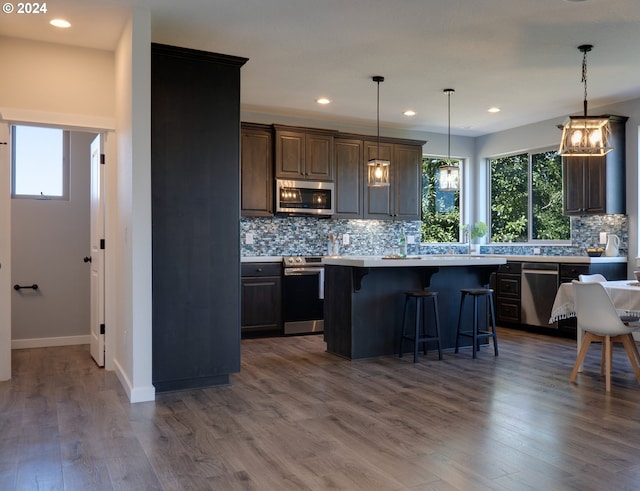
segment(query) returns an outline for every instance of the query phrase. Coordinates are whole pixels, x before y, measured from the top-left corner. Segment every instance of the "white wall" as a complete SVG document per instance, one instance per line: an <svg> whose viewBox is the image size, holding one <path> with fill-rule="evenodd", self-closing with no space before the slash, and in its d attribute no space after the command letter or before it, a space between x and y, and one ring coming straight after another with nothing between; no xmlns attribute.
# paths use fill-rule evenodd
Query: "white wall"
<svg viewBox="0 0 640 491"><path fill-rule="evenodd" d="M116 308L106 324L117 330L114 349L114 363L116 371L132 403L155 399L155 390L152 384L151 228L151 161L150 50L151 36L149 11L134 9L131 18L123 32L116 50L116 112L118 165L116 173L111 172L107 177L108 186L116 180L117 196L109 196L107 205L113 214L107 214L107 230L112 232L116 247L111 251L107 248L107 263L112 262L119 274L114 278L115 284L107 287L108 298L113 298Z"/></svg>
<svg viewBox="0 0 640 491"><path fill-rule="evenodd" d="M67 125L73 119L73 126L84 128L113 128L115 92L114 87L114 61L112 52L93 49L72 47L6 37L0 37L0 59L2 63L0 82L0 115L4 120L23 121L32 121L55 125Z"/></svg>
<svg viewBox="0 0 640 491"><path fill-rule="evenodd" d="M10 148L9 125L0 120L0 381L10 380L11 376L11 295L12 291L10 286L11 274L11 236L10 170L9 160Z"/></svg>
<svg viewBox="0 0 640 491"><path fill-rule="evenodd" d="M83 262L83 257L90 254L90 144L96 134L77 132L71 132L69 136L69 195L67 200L13 199L11 204L12 284L28 285L36 283L40 286L37 292L26 290L12 295L12 348L19 348L89 343L90 325L89 265Z"/></svg>

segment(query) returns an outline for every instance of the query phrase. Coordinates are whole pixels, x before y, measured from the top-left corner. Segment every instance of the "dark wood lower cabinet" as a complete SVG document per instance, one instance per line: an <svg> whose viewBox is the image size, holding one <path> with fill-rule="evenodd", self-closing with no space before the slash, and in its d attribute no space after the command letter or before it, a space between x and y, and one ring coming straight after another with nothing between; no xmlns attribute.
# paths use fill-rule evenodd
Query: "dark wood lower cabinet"
<svg viewBox="0 0 640 491"><path fill-rule="evenodd" d="M496 317L499 324L514 327L521 327L521 286L522 262L516 261L511 261L499 267L494 279ZM620 280L626 278L627 270L627 263L559 263L559 282L563 283L578 279L580 274L602 274L609 280ZM559 320L558 329L575 329L576 325L575 318Z"/></svg>
<svg viewBox="0 0 640 491"><path fill-rule="evenodd" d="M282 317L282 263L244 263L242 267L241 290L241 326L243 335L253 333L271 331L281 333L283 328Z"/></svg>
<svg viewBox="0 0 640 491"><path fill-rule="evenodd" d="M510 262L500 266L496 275L495 294L495 299L496 317L498 323L519 323L521 319L521 267L522 263L516 262Z"/></svg>

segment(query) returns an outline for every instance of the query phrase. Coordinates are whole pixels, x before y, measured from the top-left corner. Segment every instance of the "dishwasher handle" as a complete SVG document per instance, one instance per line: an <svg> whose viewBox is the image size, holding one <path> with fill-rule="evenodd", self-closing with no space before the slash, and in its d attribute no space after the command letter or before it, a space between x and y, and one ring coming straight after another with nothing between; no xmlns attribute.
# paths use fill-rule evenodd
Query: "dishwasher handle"
<svg viewBox="0 0 640 491"><path fill-rule="evenodd" d="M559 275L558 271L547 270L533 269L523 269L522 272L523 275L527 274L548 275L554 275L558 276Z"/></svg>
<svg viewBox="0 0 640 491"><path fill-rule="evenodd" d="M542 263L532 262L526 263L526 262L522 264L522 271L532 272L539 273L537 272L544 273L559 273L559 265L555 263Z"/></svg>

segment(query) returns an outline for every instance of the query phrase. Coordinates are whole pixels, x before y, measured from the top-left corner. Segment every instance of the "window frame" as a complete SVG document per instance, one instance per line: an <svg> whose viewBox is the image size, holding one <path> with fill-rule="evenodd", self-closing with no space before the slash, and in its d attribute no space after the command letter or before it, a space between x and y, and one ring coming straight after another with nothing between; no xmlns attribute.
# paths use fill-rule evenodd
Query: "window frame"
<svg viewBox="0 0 640 491"><path fill-rule="evenodd" d="M51 200L64 201L69 201L70 173L70 131L65 129L54 126L23 124L16 124L10 125L11 143L11 199ZM22 126L27 126L48 129L62 130L62 192L61 196L47 195L20 194L16 193L16 178L17 174L16 169L16 138L17 136L15 128Z"/></svg>
<svg viewBox="0 0 640 491"><path fill-rule="evenodd" d="M527 242L497 242L491 241L490 243L494 245L507 245L511 246L524 245L572 245L572 229L570 225L569 239L532 239L533 207L533 182L532 175L533 155L548 152L557 151L557 146L545 146L543 147L512 152L491 156L486 158L486 164L488 191L487 195L488 199L488 221L487 221L490 239L492 236L492 201L493 193L491 165L491 160L506 158L524 154L526 153L528 158L527 175Z"/></svg>

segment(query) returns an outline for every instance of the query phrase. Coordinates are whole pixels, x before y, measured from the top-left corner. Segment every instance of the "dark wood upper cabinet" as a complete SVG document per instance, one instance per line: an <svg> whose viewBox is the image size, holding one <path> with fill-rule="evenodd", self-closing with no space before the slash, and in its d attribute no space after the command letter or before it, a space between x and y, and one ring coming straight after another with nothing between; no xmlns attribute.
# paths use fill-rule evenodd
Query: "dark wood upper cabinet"
<svg viewBox="0 0 640 491"><path fill-rule="evenodd" d="M393 164L395 168L393 175L395 179L395 199L393 207L395 217L399 219L410 220L419 220L421 207L421 172L422 150L421 146L397 144L394 147Z"/></svg>
<svg viewBox="0 0 640 491"><path fill-rule="evenodd" d="M337 218L363 218L363 169L362 165L363 157L363 143L362 139L356 139L336 138L334 142L335 164L335 211L334 216Z"/></svg>
<svg viewBox="0 0 640 491"><path fill-rule="evenodd" d="M247 59L164 45L151 44L151 113L152 273L153 332L152 337L152 381L157 392L200 387L229 383L229 374L240 371L240 185L240 69Z"/></svg>
<svg viewBox="0 0 640 491"><path fill-rule="evenodd" d="M362 164L363 172L363 184L365 200L364 218L383 219L391 219L393 214L392 205L395 199L395 180L393 162L390 168L390 185L387 187L367 187L367 164L369 160L378 159L392 161L393 151L393 144L389 143L378 143L374 141L364 141L364 159Z"/></svg>
<svg viewBox="0 0 640 491"><path fill-rule="evenodd" d="M334 177L333 144L334 132L321 130L299 129L275 125L275 174L277 178L297 180L310 180L333 181Z"/></svg>
<svg viewBox="0 0 640 491"><path fill-rule="evenodd" d="M364 147L365 159L363 163L364 172L365 218L386 219L420 220L420 197L422 144L396 143L380 142L378 156L378 143L374 141L364 141ZM390 187L368 187L366 183L366 169L368 161L377 157L390 161Z"/></svg>
<svg viewBox="0 0 640 491"><path fill-rule="evenodd" d="M610 116L614 150L604 156L598 157L563 157L563 190L564 198L563 207L565 215L612 214L622 214L626 213L625 156L625 124L628 118L619 116Z"/></svg>
<svg viewBox="0 0 640 491"><path fill-rule="evenodd" d="M273 192L274 192L273 175L273 134L271 126L248 123L243 123L241 129L241 214L246 217L267 216L273 216L274 205Z"/></svg>

